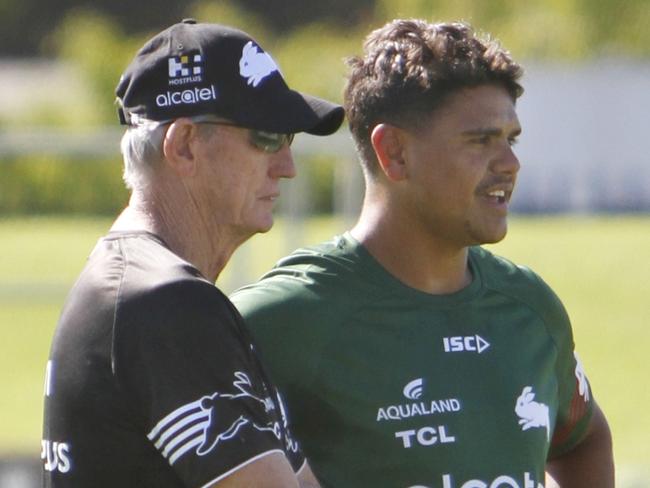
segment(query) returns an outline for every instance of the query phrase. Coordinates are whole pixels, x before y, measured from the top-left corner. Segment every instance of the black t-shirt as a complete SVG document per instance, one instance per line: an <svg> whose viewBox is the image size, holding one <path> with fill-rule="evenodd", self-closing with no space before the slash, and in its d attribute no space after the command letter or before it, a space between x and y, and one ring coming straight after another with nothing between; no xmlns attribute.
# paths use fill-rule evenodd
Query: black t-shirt
<svg viewBox="0 0 650 488"><path fill-rule="evenodd" d="M56 329L46 373L44 431L42 446L45 487L200 487L216 482L254 459L273 452L284 452L296 472L305 461L296 442L291 439L280 398L267 378L241 318L228 299L193 267L170 251L155 235L141 233L112 233L100 240L68 297Z"/></svg>

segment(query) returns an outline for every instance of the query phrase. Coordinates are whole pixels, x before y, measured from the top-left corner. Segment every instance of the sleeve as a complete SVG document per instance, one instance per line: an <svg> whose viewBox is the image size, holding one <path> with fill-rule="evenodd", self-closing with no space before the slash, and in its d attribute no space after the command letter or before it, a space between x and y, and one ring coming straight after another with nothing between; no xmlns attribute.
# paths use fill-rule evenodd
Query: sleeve
<svg viewBox="0 0 650 488"><path fill-rule="evenodd" d="M547 308L548 313L546 319L557 346L558 352L556 366L559 399L557 416L549 453L549 458L553 458L573 449L582 439L585 434L593 409L593 397L589 383L581 363L576 352L570 320L564 306L552 290L544 283L550 295L552 301Z"/></svg>
<svg viewBox="0 0 650 488"><path fill-rule="evenodd" d="M306 274L288 270L281 275L277 273L239 290L232 295L231 299L242 315L260 349L261 358L270 371L270 375L286 402L290 426L300 442L307 456L314 455L315 443L328 424L323 415L322 404L327 401L322 391L315 391L314 384L320 384L319 372L331 358L327 358L325 352L331 348L339 329L338 324L345 313L332 298L331 290Z"/></svg>
<svg viewBox="0 0 650 488"><path fill-rule="evenodd" d="M293 391L297 386L311 383L311 379L317 368L322 349L329 339L324 328L319 325L331 318L327 310L323 310L323 301L311 283L305 287L292 276L275 276L237 290L230 298L241 314L260 348L262 357L280 391L287 396L289 407L292 411L295 401L300 402L300 394ZM289 413L295 418L297 411Z"/></svg>
<svg viewBox="0 0 650 488"><path fill-rule="evenodd" d="M578 444L584 435L593 410L593 397L589 383L577 353L574 351L572 356L566 362L564 380L560 379L561 388L566 394L561 395L558 413L549 458L553 458L571 450Z"/></svg>
<svg viewBox="0 0 650 488"><path fill-rule="evenodd" d="M254 355L253 346L242 332L237 313L225 296L209 283L190 280L161 287L119 307L114 334L114 373L122 386L136 417L153 447L159 451L186 486L201 486L215 482L258 458L276 451L285 452L284 445L289 439L284 433L280 408ZM303 463L297 445L291 461L294 467Z"/></svg>

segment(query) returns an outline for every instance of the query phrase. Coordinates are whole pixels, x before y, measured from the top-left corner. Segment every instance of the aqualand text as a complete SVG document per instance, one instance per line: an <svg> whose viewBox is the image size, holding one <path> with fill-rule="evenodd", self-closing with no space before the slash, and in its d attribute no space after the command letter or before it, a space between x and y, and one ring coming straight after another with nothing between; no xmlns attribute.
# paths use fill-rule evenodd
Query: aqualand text
<svg viewBox="0 0 650 488"><path fill-rule="evenodd" d="M461 410L461 404L459 400L453 398L442 400L434 400L430 402L423 402L399 405L394 405L378 408L376 421L391 420L402 420L408 418L448 412L457 412Z"/></svg>

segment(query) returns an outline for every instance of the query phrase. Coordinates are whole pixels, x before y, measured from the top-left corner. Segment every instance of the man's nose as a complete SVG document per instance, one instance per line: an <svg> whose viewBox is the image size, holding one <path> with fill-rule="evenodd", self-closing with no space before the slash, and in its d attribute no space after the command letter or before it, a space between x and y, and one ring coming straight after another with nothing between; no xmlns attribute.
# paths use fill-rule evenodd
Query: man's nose
<svg viewBox="0 0 650 488"><path fill-rule="evenodd" d="M504 147L498 158L494 162L493 168L495 172L504 173L515 175L517 174L520 168L520 164L519 160L514 151L512 146L508 143Z"/></svg>
<svg viewBox="0 0 650 488"><path fill-rule="evenodd" d="M296 176L296 170L290 146L286 145L273 155L273 160L270 169L270 175L275 178L292 178Z"/></svg>

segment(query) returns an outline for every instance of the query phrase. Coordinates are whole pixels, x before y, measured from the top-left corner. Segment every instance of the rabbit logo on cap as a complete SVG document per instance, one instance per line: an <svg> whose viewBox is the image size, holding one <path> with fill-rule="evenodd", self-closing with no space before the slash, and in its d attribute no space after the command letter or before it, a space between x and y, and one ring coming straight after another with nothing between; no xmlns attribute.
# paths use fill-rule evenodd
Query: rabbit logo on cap
<svg viewBox="0 0 650 488"><path fill-rule="evenodd" d="M256 88L262 80L273 72L278 71L278 67L269 54L261 50L258 51L258 47L254 45L251 40L243 46L242 55L239 63L240 71L240 75L248 80L246 82Z"/></svg>

